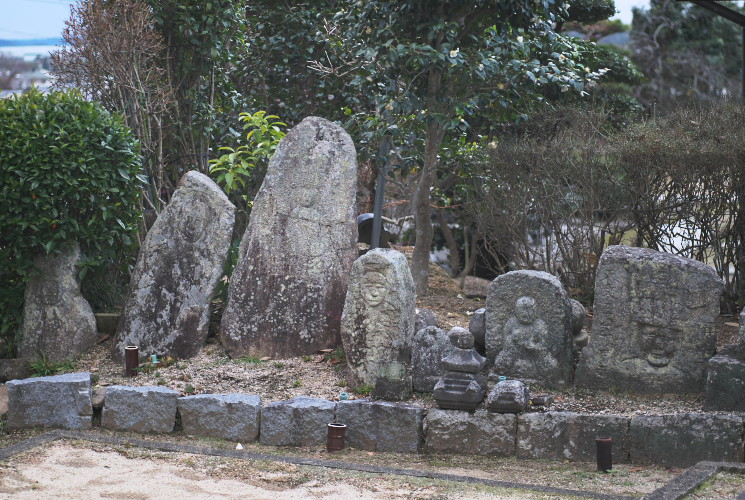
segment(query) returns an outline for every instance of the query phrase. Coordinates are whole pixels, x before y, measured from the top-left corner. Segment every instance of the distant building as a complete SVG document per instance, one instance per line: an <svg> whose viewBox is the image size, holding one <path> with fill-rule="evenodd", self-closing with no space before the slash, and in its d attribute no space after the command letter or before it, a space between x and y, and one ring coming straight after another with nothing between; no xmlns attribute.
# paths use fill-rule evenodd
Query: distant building
<svg viewBox="0 0 745 500"><path fill-rule="evenodd" d="M53 83L54 79L50 72L44 69L41 69L33 71L16 74L10 81L9 86L10 90L19 90L24 91L29 89L33 86L43 92L49 91Z"/></svg>

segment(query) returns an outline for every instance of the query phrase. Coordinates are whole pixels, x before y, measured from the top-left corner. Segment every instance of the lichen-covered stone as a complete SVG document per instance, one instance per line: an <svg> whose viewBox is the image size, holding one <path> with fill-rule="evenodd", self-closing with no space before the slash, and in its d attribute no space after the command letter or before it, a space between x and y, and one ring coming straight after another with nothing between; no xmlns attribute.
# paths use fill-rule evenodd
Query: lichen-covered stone
<svg viewBox="0 0 745 500"><path fill-rule="evenodd" d="M705 389L705 403L707 409L723 411L745 411L745 345L739 344L725 346L714 356L708 361L707 378Z"/></svg>
<svg viewBox="0 0 745 500"><path fill-rule="evenodd" d="M545 272L524 270L510 272L497 277L489 287L486 311L486 356L493 364L492 372L494 377L503 375L530 383L537 383L544 387L563 387L571 384L573 359L572 350L572 332L573 320L571 300L558 278Z"/></svg>
<svg viewBox="0 0 745 500"><path fill-rule="evenodd" d="M30 278L25 288L21 340L18 350L19 357L34 359L44 357L47 361L55 363L74 358L85 352L97 342L98 336L95 317L91 308L80 292L78 263L81 259L81 252L77 243L73 242L67 244L59 254L37 256L33 264L38 273Z"/></svg>
<svg viewBox="0 0 745 500"><path fill-rule="evenodd" d="M357 227L355 213L355 196L357 181L356 151L349 135L340 127L324 119L312 117L304 120L283 138L270 162L264 181L254 201L249 223L241 243L237 265L231 278L228 303L222 318L221 341L230 356L270 356L278 358L312 354L322 349L340 345L340 324L350 268L357 255Z"/></svg>
<svg viewBox="0 0 745 500"><path fill-rule="evenodd" d="M616 388L622 390L647 393L681 393L702 392L705 386L707 362L714 354L716 347L715 321L719 313L719 299L724 287L713 268L698 261L642 248L611 246L602 254L598 267L595 289L594 318L590 342L582 353L576 376L576 386L603 389Z"/></svg>
<svg viewBox="0 0 745 500"><path fill-rule="evenodd" d="M571 331L573 339L573 351L576 356L588 344L589 338L586 330L584 330L584 324L586 313L584 306L580 302L570 298L571 310Z"/></svg>
<svg viewBox="0 0 745 500"><path fill-rule="evenodd" d="M348 363L357 383L375 385L381 367L391 362L398 362L410 367L411 361L411 349L414 332L415 310L415 288L409 267L404 255L392 249L375 249L356 260L351 271L342 320L342 338Z"/></svg>
<svg viewBox="0 0 745 500"><path fill-rule="evenodd" d="M438 325L438 321L434 311L424 308L417 308L415 318L415 325L414 329L415 333L419 332L421 329L432 326L437 327Z"/></svg>
<svg viewBox="0 0 745 500"><path fill-rule="evenodd" d="M491 414L483 410L473 412L432 409L428 411L424 423L426 450L432 452L502 456L515 456L516 416L512 414Z"/></svg>
<svg viewBox="0 0 745 500"><path fill-rule="evenodd" d="M197 355L205 344L208 331L210 302L222 275L232 236L235 208L218 186L207 176L193 170L182 177L171 201L149 230L139 254L115 340L112 354L115 360L123 361L125 346L137 345L141 354L168 355L183 359Z"/></svg>
<svg viewBox="0 0 745 500"><path fill-rule="evenodd" d="M145 433L168 433L173 432L176 419L179 392L169 389L160 387L140 387L118 386L107 387L102 414L101 426L106 429L138 432Z"/></svg>
<svg viewBox="0 0 745 500"><path fill-rule="evenodd" d="M336 404L327 400L300 396L287 401L281 401L270 403L262 408L259 439L261 444L277 446L307 446L325 444L327 439L327 424L334 422Z"/></svg>
<svg viewBox="0 0 745 500"><path fill-rule="evenodd" d="M202 436L241 442L251 442L257 440L259 434L260 412L260 397L256 395L232 394L223 395L213 394L203 394L192 396L178 398L178 408L181 419L182 430L185 434Z"/></svg>
<svg viewBox="0 0 745 500"><path fill-rule="evenodd" d="M0 383L4 383L11 380L28 378L31 374L30 360L26 358L4 358L0 360Z"/></svg>
<svg viewBox="0 0 745 500"><path fill-rule="evenodd" d="M629 418L615 415L597 415L566 412L549 412L545 413L526 413L518 416L517 437L517 458L584 461L596 461L596 438L612 438L612 454L614 463L627 463L629 459Z"/></svg>
<svg viewBox="0 0 745 500"><path fill-rule="evenodd" d="M513 380L507 380L497 383L487 397L487 408L490 412L497 413L519 413L524 411L530 403L530 394L527 387L521 381Z"/></svg>
<svg viewBox="0 0 745 500"><path fill-rule="evenodd" d="M470 332L460 327L453 327L448 334L451 345L449 350L442 360L442 367L446 372L438 381L433 390L433 395L440 409L473 410L481 404L486 391L477 374L481 371L487 360L474 350L474 339Z"/></svg>
<svg viewBox="0 0 745 500"><path fill-rule="evenodd" d="M414 337L412 349L412 378L414 390L424 392L432 392L436 383L444 373L442 366L442 359L449 351L451 344L447 332L434 326L428 326L418 331Z"/></svg>
<svg viewBox="0 0 745 500"><path fill-rule="evenodd" d="M417 453L423 444L422 425L424 414L423 408L405 404L362 400L341 401L337 404L336 415L337 423L347 424L346 437L346 446L359 449L386 452Z"/></svg>
<svg viewBox="0 0 745 500"><path fill-rule="evenodd" d="M73 373L62 375L7 381L8 402L7 429L17 429L33 427L52 427L81 430L91 428L93 413L91 399L91 388L90 373Z"/></svg>
<svg viewBox="0 0 745 500"><path fill-rule="evenodd" d="M631 442L630 446L631 462L640 465L651 464L672 467L689 467L701 461L730 462L743 462L743 420L741 416L703 413L682 413L680 414L655 416L641 415L632 417L630 428Z"/></svg>
<svg viewBox="0 0 745 500"><path fill-rule="evenodd" d="M381 363L378 368L378 373L373 391L370 396L374 399L380 399L388 401L402 401L408 399L412 394L412 378L409 373L408 366L400 362L392 361L393 362Z"/></svg>

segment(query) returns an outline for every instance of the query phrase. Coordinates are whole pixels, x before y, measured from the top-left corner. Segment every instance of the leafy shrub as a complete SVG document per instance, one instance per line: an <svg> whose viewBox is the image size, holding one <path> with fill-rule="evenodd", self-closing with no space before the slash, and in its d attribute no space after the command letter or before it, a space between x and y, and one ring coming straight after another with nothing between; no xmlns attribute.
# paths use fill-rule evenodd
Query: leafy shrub
<svg viewBox="0 0 745 500"><path fill-rule="evenodd" d="M33 90L22 97L0 100L0 251L0 337L8 341L10 351L15 341L15 331L20 320L24 284L32 273L33 259L38 254L56 252L66 241L78 241L86 257L81 264L81 278L92 268L120 260L124 254L132 255L134 248L133 236L138 230L140 184L139 145L119 116L107 112L98 104L87 101L76 91L58 92L46 95Z"/></svg>

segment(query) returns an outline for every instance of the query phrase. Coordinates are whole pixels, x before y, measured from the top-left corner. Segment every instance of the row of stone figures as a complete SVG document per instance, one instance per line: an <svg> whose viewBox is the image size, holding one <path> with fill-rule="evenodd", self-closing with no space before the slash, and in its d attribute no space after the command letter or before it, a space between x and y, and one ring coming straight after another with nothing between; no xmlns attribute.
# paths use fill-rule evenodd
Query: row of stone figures
<svg viewBox="0 0 745 500"><path fill-rule="evenodd" d="M306 118L280 142L254 204L229 287L229 297L222 316L220 339L229 355L281 358L308 354L343 344L356 382L379 386L380 394L432 389L442 373L441 361L448 351L447 335L422 316L416 326L414 285L405 257L392 249L377 249L357 259L355 204L357 171L355 147L343 128L319 118ZM654 393L703 391L716 344L715 326L723 284L711 268L699 262L646 249L612 246L605 251L598 265L591 340L584 334L585 309L570 297L557 278L539 271L516 271L497 277L490 286L485 310L477 313L470 325L477 349L487 359L479 377L504 375L548 388L575 386ZM113 357L122 360L126 345L139 345L140 351L186 359L198 353L207 341L210 301L223 274L233 231L235 208L214 182L196 171L184 174L170 202L151 227L141 248L114 342ZM36 261L41 272L27 285L20 356L34 357L43 352L51 362L74 356L96 343L95 322L74 278L79 251L73 244L61 255ZM739 356L740 348L733 348L730 358Z"/></svg>

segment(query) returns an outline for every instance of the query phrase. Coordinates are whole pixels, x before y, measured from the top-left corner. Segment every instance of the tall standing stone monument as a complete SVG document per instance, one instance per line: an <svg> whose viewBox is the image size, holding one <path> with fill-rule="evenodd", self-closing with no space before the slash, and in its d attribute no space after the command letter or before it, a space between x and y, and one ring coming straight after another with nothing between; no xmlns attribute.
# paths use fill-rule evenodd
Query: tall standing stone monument
<svg viewBox="0 0 745 500"><path fill-rule="evenodd" d="M349 366L359 383L375 385L378 375L392 362L399 362L410 368L412 342L414 335L415 311L415 290L412 276L405 255L390 249L374 249L355 261L351 272L342 321L342 338Z"/></svg>
<svg viewBox="0 0 745 500"><path fill-rule="evenodd" d="M706 367L716 348L715 321L719 313L719 301L724 285L711 267L697 261L648 249L611 245L602 255L598 266L595 290L594 317L590 342L583 351L576 378L576 386L605 389L615 388L640 393L686 393L703 391L706 378Z"/></svg>
<svg viewBox="0 0 745 500"><path fill-rule="evenodd" d="M572 379L572 329L574 325L572 301L558 278L545 272L524 270L510 272L499 276L493 281L488 290L485 322L486 326L486 356L493 364L490 380L502 375L528 382L536 382L545 387L564 387L570 384Z"/></svg>
<svg viewBox="0 0 745 500"><path fill-rule="evenodd" d="M221 341L230 356L289 357L314 353L320 349L338 346L340 342L340 324L349 271L357 255L357 227L355 215L355 198L357 178L356 152L350 136L340 127L322 118L309 117L292 129L280 143L269 165L266 176L254 202L249 224L240 246L238 262L231 279L228 302L222 318Z"/></svg>
<svg viewBox="0 0 745 500"><path fill-rule="evenodd" d="M232 236L235 208L218 186L210 179L199 172L191 171L182 177L170 203L157 219L148 233L141 248L116 336L112 355L115 359L123 360L126 345L137 345L141 354L169 355L184 359L196 355L205 344L208 331L210 302L222 275Z"/></svg>
<svg viewBox="0 0 745 500"><path fill-rule="evenodd" d="M95 319L92 309L81 293L77 265L81 258L81 253L78 243L70 243L58 254L38 256L33 264L38 273L30 279L25 288L23 316L21 331L22 338L19 347L19 358L37 358L43 355L48 361L54 363L73 358L95 345L98 337Z"/></svg>

